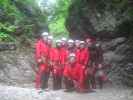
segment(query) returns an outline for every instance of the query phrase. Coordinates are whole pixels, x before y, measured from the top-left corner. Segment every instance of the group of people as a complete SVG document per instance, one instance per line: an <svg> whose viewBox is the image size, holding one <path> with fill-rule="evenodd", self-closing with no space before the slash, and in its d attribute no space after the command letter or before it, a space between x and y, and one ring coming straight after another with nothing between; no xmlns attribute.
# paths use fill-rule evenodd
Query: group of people
<svg viewBox="0 0 133 100"><path fill-rule="evenodd" d="M106 74L105 74L104 70L106 67L103 62L103 53L101 47L99 43L97 43L95 39L88 38L84 41L78 40L67 39L63 37L59 40L54 41L53 37L46 32L45 32L41 34L41 37L36 43L35 57L38 68L38 70L36 76L35 85L37 89L47 89L49 85L48 81L51 75L52 77L52 85L54 90L62 89L63 88L67 91L74 91L72 90L79 92L86 92L93 89L97 89L96 84L98 81L98 83L101 89L103 87L103 83L109 81Z"/></svg>

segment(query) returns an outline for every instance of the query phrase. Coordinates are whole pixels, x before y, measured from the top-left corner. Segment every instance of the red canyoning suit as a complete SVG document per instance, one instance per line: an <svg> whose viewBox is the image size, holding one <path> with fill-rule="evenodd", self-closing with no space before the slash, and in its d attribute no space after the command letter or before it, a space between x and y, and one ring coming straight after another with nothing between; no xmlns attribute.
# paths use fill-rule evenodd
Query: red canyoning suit
<svg viewBox="0 0 133 100"><path fill-rule="evenodd" d="M82 48L84 49L77 49L76 54L76 58L78 63L83 64L85 67L87 65L90 58L90 54L87 48Z"/></svg>
<svg viewBox="0 0 133 100"><path fill-rule="evenodd" d="M81 91L85 89L85 85L84 87L85 81L84 82L85 78L85 72L84 74L85 70L85 66L84 66L80 64L75 63L73 64L66 64L64 70L64 74L63 72L65 79L68 81L65 81L66 88L69 89L74 87L79 91ZM72 86L67 86L70 85Z"/></svg>
<svg viewBox="0 0 133 100"><path fill-rule="evenodd" d="M87 65L90 58L90 53L87 48L82 48L84 49L79 49L79 58L78 56L79 61L77 61L81 64L85 65L86 66Z"/></svg>
<svg viewBox="0 0 133 100"><path fill-rule="evenodd" d="M61 47L60 50L60 63L64 69L64 65L66 64L68 58L68 54L69 54L66 48L65 47Z"/></svg>
<svg viewBox="0 0 133 100"><path fill-rule="evenodd" d="M77 47L75 51L76 57L76 62L79 63L81 62L79 62L80 60L80 49L78 48Z"/></svg>
<svg viewBox="0 0 133 100"><path fill-rule="evenodd" d="M36 46L35 56L36 60L37 63L39 68L38 72L36 76L36 81L35 85L37 89L40 88L46 88L47 86L47 82L45 82L45 85L44 83L42 79L43 79L43 75L47 73L48 71L47 61L48 53L48 48L46 43L41 39L37 41ZM48 81L47 77L46 79L45 77L46 80L45 81ZM42 62L39 61L40 59L41 61Z"/></svg>
<svg viewBox="0 0 133 100"><path fill-rule="evenodd" d="M89 71L88 64L90 61L90 53L88 49L86 48L82 48L84 49L77 49L76 52L76 57L77 61L76 59L77 63L79 63L84 66L85 66L84 74L85 73L86 74L83 79L85 79L81 81L85 81L84 87L87 89L90 87L88 83L89 82L89 78L90 78L88 74L89 74L88 71Z"/></svg>
<svg viewBox="0 0 133 100"><path fill-rule="evenodd" d="M49 55L50 55L50 59L52 63L52 73L53 77L52 75L53 79L53 88L56 89L60 89L61 87L61 83L62 79L63 69L61 65L60 64L60 49L58 48L52 48Z"/></svg>

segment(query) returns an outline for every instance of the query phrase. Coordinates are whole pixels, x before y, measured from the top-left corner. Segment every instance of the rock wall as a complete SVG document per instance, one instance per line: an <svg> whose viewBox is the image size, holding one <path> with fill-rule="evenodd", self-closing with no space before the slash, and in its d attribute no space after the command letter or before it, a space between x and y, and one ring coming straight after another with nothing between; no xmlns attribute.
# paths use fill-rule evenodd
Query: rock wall
<svg viewBox="0 0 133 100"><path fill-rule="evenodd" d="M9 51L1 51L0 54L0 84L7 85L12 85L25 87L29 86L33 86L34 78L35 73L34 72L31 66L34 66L35 68L33 50L21 49L23 50Z"/></svg>
<svg viewBox="0 0 133 100"><path fill-rule="evenodd" d="M102 1L96 0L74 0L69 9L69 15L66 21L66 26L67 28L70 32L70 36L73 38L85 39L88 36L93 36L102 43L102 45L104 52L104 56L105 62L110 63L112 66L109 72L110 72L109 75L112 80L116 81L116 80L120 83L122 82L118 80L120 80L124 81L124 83L128 84L129 80L133 79L133 73L131 73L128 77L128 71L125 71L127 66L133 67L132 65L132 61L133 57L131 55L133 54L132 43L132 36L133 31L132 29L133 25L132 21L128 15L128 13L127 9L129 9L131 4L126 0L127 2L123 1L125 0L121 0L119 1L121 2L117 3L112 0L100 0ZM133 85L133 80L130 82L130 86L132 82ZM127 73L126 75L124 74Z"/></svg>
<svg viewBox="0 0 133 100"><path fill-rule="evenodd" d="M72 33L70 35L73 37L77 37L77 33L80 38L80 36L85 37L88 35L95 35L99 37L108 38L114 38L122 36L127 36L125 35L129 34L126 29L126 31L120 31L123 30L122 27L118 27L126 23L129 19L130 21L128 22L132 22L131 19L132 19L129 15L128 11L126 10L129 9L130 9L129 3L124 3L124 4L118 3L113 3L112 4L113 0L100 0L102 1L96 0L73 0L73 2L69 8L69 13L68 17L66 21L66 25L67 29ZM121 0L122 3L125 1L123 0ZM126 27L129 27L129 25L126 25ZM122 7L125 7L125 8L122 9ZM129 6L127 8L125 6Z"/></svg>

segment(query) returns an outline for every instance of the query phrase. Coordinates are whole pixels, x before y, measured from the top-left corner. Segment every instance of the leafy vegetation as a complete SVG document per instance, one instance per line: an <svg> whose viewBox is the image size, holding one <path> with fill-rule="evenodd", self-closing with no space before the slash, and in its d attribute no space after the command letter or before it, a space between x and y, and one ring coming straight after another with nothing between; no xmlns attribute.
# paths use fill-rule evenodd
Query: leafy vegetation
<svg viewBox="0 0 133 100"><path fill-rule="evenodd" d="M13 39L15 38L10 35L3 32L0 32L0 42L4 41L5 42L12 42L10 41L14 42L17 40Z"/></svg>
<svg viewBox="0 0 133 100"><path fill-rule="evenodd" d="M37 33L39 33L46 24L47 20L46 14L41 12L40 8L39 7L36 2L36 0L0 0L0 30L1 34L0 35L0 39L1 41L10 40L16 40L16 38L18 38L22 35L23 35L28 38L32 38ZM12 39L6 39L4 38L9 38L12 37Z"/></svg>
<svg viewBox="0 0 133 100"><path fill-rule="evenodd" d="M82 15L84 13L86 13L85 10L81 10L86 8L87 3L92 2L92 0L54 0L54 3L51 5L47 5L48 1L49 2L53 0L42 0L44 8L45 9L41 10L37 2L40 0L0 0L0 30L1 34L2 34L0 38L2 38L1 40L7 40L3 38L7 37L2 35L8 35L8 36L13 38L13 40L16 40L17 37L18 39L21 35L27 38L31 38L41 32L45 30L49 30L53 35L57 37L64 36L68 36L69 34L65 26L66 22L66 20L68 17L69 11L72 3L73 3L77 6L74 6L77 8L77 12L74 12L80 14L78 15L80 16L75 18L80 18L74 20L79 20ZM131 6L132 4L128 1L132 1L130 0L93 0L94 4L95 2L96 9L98 9L100 13L102 13L106 10L115 10L119 12L120 12L120 16L126 15L129 21L133 19L133 6Z"/></svg>
<svg viewBox="0 0 133 100"><path fill-rule="evenodd" d="M49 24L49 28L50 32L54 34L54 36L60 37L61 36L66 36L67 37L69 33L68 32L65 26L65 22L68 15L68 9L71 3L71 0L56 0L57 2L56 1L57 4L54 8L54 10L52 12L49 17L50 17L48 22Z"/></svg>

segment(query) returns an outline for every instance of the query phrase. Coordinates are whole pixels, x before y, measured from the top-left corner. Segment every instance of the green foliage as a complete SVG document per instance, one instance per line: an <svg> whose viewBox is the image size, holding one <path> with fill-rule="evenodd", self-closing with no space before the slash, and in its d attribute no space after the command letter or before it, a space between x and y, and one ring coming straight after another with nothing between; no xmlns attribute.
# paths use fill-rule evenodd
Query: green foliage
<svg viewBox="0 0 133 100"><path fill-rule="evenodd" d="M128 3L128 0L111 0L112 5L117 8L121 8L125 7Z"/></svg>
<svg viewBox="0 0 133 100"><path fill-rule="evenodd" d="M0 23L0 32L5 32L10 33L15 31L16 27L13 25L8 24L10 23L6 23L4 24Z"/></svg>
<svg viewBox="0 0 133 100"><path fill-rule="evenodd" d="M5 23L5 24L0 23L0 43L1 41L8 42L10 41L15 42L15 38L11 35L13 31L14 32L16 29L17 28L13 25L8 24L10 23Z"/></svg>
<svg viewBox="0 0 133 100"><path fill-rule="evenodd" d="M49 29L52 34L53 32L53 35L57 37L66 36L67 37L69 33L68 32L65 26L65 22L68 15L68 9L71 3L71 0L56 0L57 3L54 9L54 10L50 16L49 23L48 21L49 25Z"/></svg>
<svg viewBox="0 0 133 100"><path fill-rule="evenodd" d="M23 35L28 38L32 38L34 34L34 33L38 33L45 24L46 24L47 18L46 14L42 13L39 7L36 2L36 0L0 0L0 10L1 10L3 14L0 13L0 32L3 32L0 34L2 34L0 38L2 40L12 40L11 38L11 37L14 38L13 40L16 40L16 38L20 38L14 35L17 35L15 34L17 30L18 26L20 29L24 31L18 34ZM4 38L10 38L8 39L2 39ZM36 31L35 29L36 27Z"/></svg>
<svg viewBox="0 0 133 100"><path fill-rule="evenodd" d="M16 41L15 38L10 35L3 32L0 32L0 42L15 42Z"/></svg>

